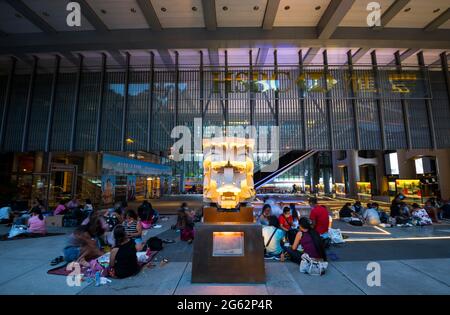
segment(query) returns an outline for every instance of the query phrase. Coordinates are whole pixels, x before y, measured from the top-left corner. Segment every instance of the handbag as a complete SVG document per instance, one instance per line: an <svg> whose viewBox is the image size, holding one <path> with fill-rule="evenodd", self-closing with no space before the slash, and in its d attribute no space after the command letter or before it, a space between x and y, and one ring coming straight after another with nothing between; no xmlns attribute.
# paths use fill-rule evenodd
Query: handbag
<svg viewBox="0 0 450 315"><path fill-rule="evenodd" d="M300 272L303 273L311 275L317 275L321 276L321 275L325 274L326 270L328 266L328 262L320 261L314 259L309 256L309 255L305 253L300 257L302 258L299 269Z"/></svg>

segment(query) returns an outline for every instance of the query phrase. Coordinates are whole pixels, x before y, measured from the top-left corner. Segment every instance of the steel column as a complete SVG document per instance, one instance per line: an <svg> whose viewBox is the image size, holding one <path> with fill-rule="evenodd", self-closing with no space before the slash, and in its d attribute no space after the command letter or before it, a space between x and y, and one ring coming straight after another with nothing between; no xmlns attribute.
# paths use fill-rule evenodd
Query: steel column
<svg viewBox="0 0 450 315"><path fill-rule="evenodd" d="M199 75L200 91L200 104L202 123L204 119L204 60L203 51L200 51L200 71ZM203 134L203 129L202 132Z"/></svg>
<svg viewBox="0 0 450 315"><path fill-rule="evenodd" d="M426 108L427 112L427 118L429 131L431 147L434 151L437 147L436 142L436 135L435 131L433 114L432 109L432 104L430 99L425 99ZM425 79L427 76L427 70L425 64L423 52L424 51L420 51L417 55L418 59L418 63L420 67L422 74L422 75ZM424 88L426 84L424 81Z"/></svg>
<svg viewBox="0 0 450 315"><path fill-rule="evenodd" d="M278 82L278 64L277 55L277 51L275 48L274 53L274 71L276 88L274 93L275 99L275 122L276 126L279 126L279 93L277 84Z"/></svg>
<svg viewBox="0 0 450 315"><path fill-rule="evenodd" d="M53 122L54 110L56 99L56 93L59 75L60 63L61 58L58 54L55 57L55 65L51 89L51 96L50 100L48 116L47 121L46 135L45 148L45 152L49 152L50 150Z"/></svg>
<svg viewBox="0 0 450 315"><path fill-rule="evenodd" d="M176 70L175 77L175 126L177 126L179 121L179 55L178 51L175 51L175 72Z"/></svg>
<svg viewBox="0 0 450 315"><path fill-rule="evenodd" d="M78 108L79 100L80 88L82 71L83 63L83 57L80 53L79 56L79 61L77 74L75 90L75 94L72 113L71 128L71 134L69 151L72 152L75 150L76 130L76 125Z"/></svg>
<svg viewBox="0 0 450 315"><path fill-rule="evenodd" d="M401 101L402 109L404 122L404 126L407 143L407 148L408 150L412 149L412 142L410 129L409 108L408 103L402 96ZM400 74L402 70L400 53L401 52L397 51L394 54L395 58L395 62L398 74L399 73Z"/></svg>
<svg viewBox="0 0 450 315"><path fill-rule="evenodd" d="M328 130L329 142L330 150L333 151L335 146L333 136L333 132L332 128L333 126L333 122L331 106L330 93L328 90L328 71L329 73L328 65L328 61L327 50L324 50L323 53L324 75L324 80L326 92L326 98L325 103L326 101L327 122Z"/></svg>
<svg viewBox="0 0 450 315"><path fill-rule="evenodd" d="M225 127L227 127L229 122L228 121L228 110L229 106L228 97L229 89L228 78L228 53L226 49L225 51L225 102L224 117ZM230 86L232 82L230 80Z"/></svg>
<svg viewBox="0 0 450 315"><path fill-rule="evenodd" d="M148 109L147 116L147 138L146 151L149 152L152 148L151 144L152 142L152 138L153 116L153 112L154 90L154 79L155 75L154 66L155 62L154 61L154 53L150 51L150 103L148 107L146 108Z"/></svg>
<svg viewBox="0 0 450 315"><path fill-rule="evenodd" d="M0 133L0 150L3 150L5 134L6 132L7 118L9 111L10 101L11 97L12 85L15 73L16 66L17 60L14 56L11 59L11 66L8 78L6 89L6 94L5 96L2 117Z"/></svg>
<svg viewBox="0 0 450 315"><path fill-rule="evenodd" d="M385 124L383 108L383 105L380 99L380 86L379 81L378 68L376 52L374 49L371 53L371 55L372 67L375 81L375 85L377 92L377 96L376 101L379 118L380 134L381 138L382 150L386 150L386 145Z"/></svg>
<svg viewBox="0 0 450 315"><path fill-rule="evenodd" d="M254 89L253 74L253 61L252 50L250 50L249 53L249 76L248 83L249 93L249 97L250 103L249 101L250 111L250 125L253 126L254 122L255 101Z"/></svg>
<svg viewBox="0 0 450 315"><path fill-rule="evenodd" d="M102 53L101 72L100 84L99 95L99 99L97 108L96 127L96 134L95 151L100 151L101 127L102 123L102 112L103 106L104 92L104 88L106 76L106 65L107 55L104 53Z"/></svg>
<svg viewBox="0 0 450 315"><path fill-rule="evenodd" d="M21 152L23 152L27 151L27 143L29 131L30 118L31 112L31 108L33 99L33 95L37 69L38 59L36 56L33 56L33 60L32 71L30 78L29 86L28 88L26 105L23 129L21 147Z"/></svg>
<svg viewBox="0 0 450 315"><path fill-rule="evenodd" d="M303 86L299 84L297 84L298 90L298 95L300 102L300 112L302 124L302 134L303 146L304 150L307 150L308 146L307 136L306 131L306 116L305 101L305 97L304 93ZM300 77L303 75L304 71L303 59L303 55L302 50L299 50L298 54L299 76Z"/></svg>
<svg viewBox="0 0 450 315"><path fill-rule="evenodd" d="M355 98L355 94L353 80L353 70L354 72L353 63L353 57L350 49L347 53L347 57L348 63L350 91L351 95L352 111L354 125L355 131L354 135L355 137L356 150L360 150L361 145L360 136L359 123L357 113L358 113L357 108L357 102Z"/></svg>
<svg viewBox="0 0 450 315"><path fill-rule="evenodd" d="M125 151L126 147L126 134L127 124L128 102L129 86L130 64L130 53L126 52L125 76L124 91L124 100L122 114L121 136L121 152Z"/></svg>
<svg viewBox="0 0 450 315"><path fill-rule="evenodd" d="M444 76L444 77L446 84L448 99L448 103L450 107L450 74L448 68L448 63L446 51L440 55L442 69Z"/></svg>

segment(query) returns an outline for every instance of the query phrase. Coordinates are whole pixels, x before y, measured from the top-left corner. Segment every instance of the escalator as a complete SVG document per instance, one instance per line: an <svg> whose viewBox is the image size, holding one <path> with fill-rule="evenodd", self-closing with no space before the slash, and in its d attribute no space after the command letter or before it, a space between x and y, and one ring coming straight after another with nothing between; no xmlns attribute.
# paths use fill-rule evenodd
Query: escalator
<svg viewBox="0 0 450 315"><path fill-rule="evenodd" d="M283 174L301 162L305 160L314 155L317 151L312 150L306 151L301 151L295 150L287 153L282 156L278 159L278 166L270 167L264 167L258 170L254 174L254 185L255 189L257 189L273 180L277 177ZM273 170L275 167L275 171L268 172L267 169Z"/></svg>

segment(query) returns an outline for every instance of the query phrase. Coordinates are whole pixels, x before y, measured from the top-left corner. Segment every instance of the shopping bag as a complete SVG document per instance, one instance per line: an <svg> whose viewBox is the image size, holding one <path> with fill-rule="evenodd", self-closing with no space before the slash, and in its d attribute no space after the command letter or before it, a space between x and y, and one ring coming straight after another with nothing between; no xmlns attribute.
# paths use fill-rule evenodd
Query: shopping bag
<svg viewBox="0 0 450 315"><path fill-rule="evenodd" d="M330 228L328 232L329 235L331 239L331 243L334 244L341 244L345 242L344 240L340 229L334 229Z"/></svg>

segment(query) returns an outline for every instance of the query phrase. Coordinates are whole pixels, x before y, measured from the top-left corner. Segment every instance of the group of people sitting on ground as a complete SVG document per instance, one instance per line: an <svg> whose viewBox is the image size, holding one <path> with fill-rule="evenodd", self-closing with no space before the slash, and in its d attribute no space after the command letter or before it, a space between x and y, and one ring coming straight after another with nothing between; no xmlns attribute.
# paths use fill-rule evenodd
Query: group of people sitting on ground
<svg viewBox="0 0 450 315"><path fill-rule="evenodd" d="M47 230L45 220L43 208L38 204L34 204L30 210L25 213L19 215L15 217L9 204L0 208L0 223L4 224L25 226L26 227L21 234L30 235L35 234L39 235L43 235L47 234Z"/></svg>
<svg viewBox="0 0 450 315"><path fill-rule="evenodd" d="M51 262L55 265L63 261L70 262L77 262L84 266L88 267L90 261L99 257L111 247L109 267L111 271L110 275L120 278L127 277L134 274L138 271L136 252L145 249L145 244L143 240L144 223L147 228L155 224L159 217L158 213L148 201L144 201L139 207L137 211L128 208L128 204L124 202L118 204L112 209L108 209L100 211L93 209L89 216L85 218L70 236L63 250L64 256L60 256Z"/></svg>
<svg viewBox="0 0 450 315"><path fill-rule="evenodd" d="M410 205L405 202L405 196L399 193L393 200L390 206L390 211L389 215L379 207L378 202L368 203L366 208L362 205L360 201L356 201L353 205L347 203L339 210L339 217L341 221L352 223L356 221L374 226L381 225L421 226L430 225L434 222L438 223L445 218L450 218L450 201L441 205L436 199L432 198L426 201L423 208L417 202Z"/></svg>
<svg viewBox="0 0 450 315"><path fill-rule="evenodd" d="M300 264L302 255L306 253L312 258L321 261L326 261L325 243L328 238L328 232L330 224L330 217L327 208L319 204L317 198L310 198L309 203L311 210L309 218L301 217L296 209L295 204L283 208L281 214L277 216L272 210L273 202L264 204L262 211L257 220L258 223L262 225L262 231L264 240L265 256L268 259L283 260L288 259L296 263Z"/></svg>

